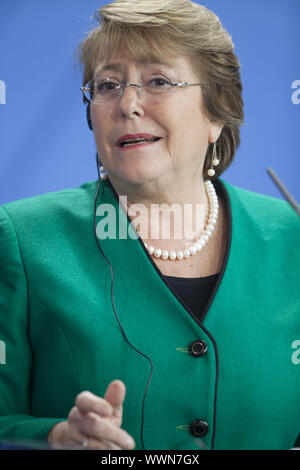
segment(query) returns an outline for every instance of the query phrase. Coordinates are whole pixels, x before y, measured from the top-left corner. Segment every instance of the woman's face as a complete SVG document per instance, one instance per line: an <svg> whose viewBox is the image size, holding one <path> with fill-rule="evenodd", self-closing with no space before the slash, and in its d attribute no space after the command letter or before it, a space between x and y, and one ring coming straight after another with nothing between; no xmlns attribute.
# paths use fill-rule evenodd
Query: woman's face
<svg viewBox="0 0 300 470"><path fill-rule="evenodd" d="M173 87L163 94L153 95L142 89L140 98L135 87L126 87L121 97L116 97L108 104L91 104L91 116L98 153L102 164L112 182L122 187L132 184L140 184L153 185L158 189L163 186L191 180L192 175L202 179L203 166L208 144L217 139L220 134L222 126L210 122L201 111L202 91L200 85L186 88ZM139 63L125 51L115 52L108 63L102 63L96 68L94 76L98 81L109 77L123 83L140 84L144 81L154 78L165 78L174 83L185 81L192 83L202 82L195 74L187 57L183 56L176 56L160 63ZM120 147L118 140L124 136L144 134L161 138L157 141L143 145L131 145Z"/></svg>

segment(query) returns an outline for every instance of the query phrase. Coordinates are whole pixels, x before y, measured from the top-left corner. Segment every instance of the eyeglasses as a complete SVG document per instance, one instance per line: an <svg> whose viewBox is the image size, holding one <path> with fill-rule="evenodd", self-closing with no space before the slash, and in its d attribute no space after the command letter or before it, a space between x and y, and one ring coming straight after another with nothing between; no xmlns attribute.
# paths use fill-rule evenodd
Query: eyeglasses
<svg viewBox="0 0 300 470"><path fill-rule="evenodd" d="M152 77L148 79L142 80L142 85L139 85L131 83L122 83L109 77L102 80L96 80L94 79L88 82L85 86L81 87L81 92L82 90L85 99L98 105L106 105L112 103L116 98L121 97L126 87L136 87L138 97L141 98L141 91L142 89L147 93L154 95L162 95L174 88L186 88L192 86L202 86L206 84L202 83L190 83L186 82L172 83L167 79L162 77Z"/></svg>

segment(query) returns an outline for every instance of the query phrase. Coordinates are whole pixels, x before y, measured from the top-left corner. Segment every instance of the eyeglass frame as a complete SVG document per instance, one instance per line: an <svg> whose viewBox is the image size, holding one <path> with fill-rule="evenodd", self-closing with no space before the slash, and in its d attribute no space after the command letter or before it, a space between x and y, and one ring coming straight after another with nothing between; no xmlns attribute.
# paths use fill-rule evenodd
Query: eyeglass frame
<svg viewBox="0 0 300 470"><path fill-rule="evenodd" d="M121 97L123 94L125 88L130 86L135 87L137 88L138 92L138 97L141 98L141 88L143 88L143 85L140 85L132 83L121 83L117 86L119 86L120 91L116 97ZM205 83L190 83L186 81L175 83L169 82L171 86L172 87L183 88L187 88L191 86L203 86L208 85ZM93 79L89 81L88 81L84 87L83 85L80 89L82 92L84 97L84 101L86 100L90 103L95 103L93 104L99 105L99 103L97 103L89 99L85 94L85 92L90 91L91 93L92 89L90 88L86 88L87 84L93 81L95 82L97 80ZM167 88L169 89L156 94L163 94L167 92L171 88ZM110 80L110 77L108 77L104 80Z"/></svg>

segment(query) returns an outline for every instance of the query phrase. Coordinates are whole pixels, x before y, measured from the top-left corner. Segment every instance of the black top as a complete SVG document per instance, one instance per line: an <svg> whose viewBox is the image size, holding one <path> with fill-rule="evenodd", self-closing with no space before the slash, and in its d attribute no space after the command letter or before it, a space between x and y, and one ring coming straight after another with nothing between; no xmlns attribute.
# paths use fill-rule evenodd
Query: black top
<svg viewBox="0 0 300 470"><path fill-rule="evenodd" d="M231 233L231 216L229 200L223 187L217 179L214 184L217 193L219 197L224 199L226 211L229 223L229 229L226 252L222 267L220 272L210 276L198 278L185 278L169 276L162 276L175 292L177 296L178 296L201 322L203 320L207 311L207 304L212 293L217 283L220 273L222 278L222 276L225 269L229 252Z"/></svg>
<svg viewBox="0 0 300 470"><path fill-rule="evenodd" d="M168 276L164 276L167 283L171 285L171 286L177 294L196 316L201 320L207 302L211 294L217 280L219 273L213 275L205 277L197 278L184 278Z"/></svg>

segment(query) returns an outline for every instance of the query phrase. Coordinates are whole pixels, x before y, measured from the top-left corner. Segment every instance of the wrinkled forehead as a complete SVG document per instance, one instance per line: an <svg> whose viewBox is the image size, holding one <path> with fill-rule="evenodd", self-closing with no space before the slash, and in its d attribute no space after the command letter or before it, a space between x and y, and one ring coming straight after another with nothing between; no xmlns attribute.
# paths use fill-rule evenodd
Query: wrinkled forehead
<svg viewBox="0 0 300 470"><path fill-rule="evenodd" d="M125 69L127 64L131 62L135 64L136 68L142 70L149 67L153 66L170 71L176 72L180 67L180 63L177 57L169 60L163 57L150 57L139 59L133 56L129 57L125 57L121 54L116 54L108 59L101 62L96 66L94 74L96 75L111 71L116 72L122 73Z"/></svg>
<svg viewBox="0 0 300 470"><path fill-rule="evenodd" d="M116 49L110 54L97 64L94 70L94 78L97 76L101 76L113 72L125 74L128 67L133 67L140 72L163 73L169 74L169 78L186 80L191 79L198 79L198 75L192 67L192 62L188 56L180 54L158 54L136 55L127 49L123 48L120 50Z"/></svg>
<svg viewBox="0 0 300 470"><path fill-rule="evenodd" d="M120 71L120 64L126 64L131 62L135 62L137 66L142 67L153 64L171 66L173 61L171 56L168 57L167 52L162 49L158 51L144 49L136 50L129 49L126 44L120 44L119 46L113 45L108 50L100 52L94 68L94 72L109 70L113 70ZM176 57L174 54L173 59Z"/></svg>

